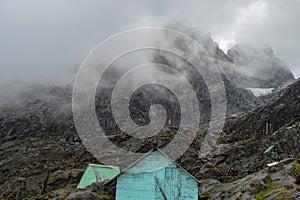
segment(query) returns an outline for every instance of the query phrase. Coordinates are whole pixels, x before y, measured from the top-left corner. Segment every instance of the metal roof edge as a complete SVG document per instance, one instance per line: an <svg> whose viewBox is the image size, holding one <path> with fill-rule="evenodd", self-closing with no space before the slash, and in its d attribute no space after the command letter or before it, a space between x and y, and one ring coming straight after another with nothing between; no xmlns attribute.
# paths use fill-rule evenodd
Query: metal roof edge
<svg viewBox="0 0 300 200"><path fill-rule="evenodd" d="M135 165L145 157L152 153L156 151L160 152L161 154L172 162L174 163L182 170L187 174L192 177L193 177L194 180L201 184L201 181L200 181L186 170L175 161L174 161L167 156L163 151L158 148L154 151L152 148L152 150L148 152L144 155L139 158L134 162L127 167L114 177L104 184L104 185L112 183L115 179L116 179L122 174Z"/></svg>
<svg viewBox="0 0 300 200"><path fill-rule="evenodd" d="M118 169L120 172L120 168L117 166L107 165L97 164L89 163L88 166L93 166L105 168L109 168Z"/></svg>

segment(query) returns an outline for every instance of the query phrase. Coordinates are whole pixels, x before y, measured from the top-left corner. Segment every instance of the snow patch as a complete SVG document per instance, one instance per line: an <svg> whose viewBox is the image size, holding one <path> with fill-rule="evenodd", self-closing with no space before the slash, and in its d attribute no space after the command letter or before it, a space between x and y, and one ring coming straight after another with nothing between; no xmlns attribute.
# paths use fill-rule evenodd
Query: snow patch
<svg viewBox="0 0 300 200"><path fill-rule="evenodd" d="M267 95L273 92L274 90L274 88L246 88L249 89L254 95L255 96L257 97Z"/></svg>

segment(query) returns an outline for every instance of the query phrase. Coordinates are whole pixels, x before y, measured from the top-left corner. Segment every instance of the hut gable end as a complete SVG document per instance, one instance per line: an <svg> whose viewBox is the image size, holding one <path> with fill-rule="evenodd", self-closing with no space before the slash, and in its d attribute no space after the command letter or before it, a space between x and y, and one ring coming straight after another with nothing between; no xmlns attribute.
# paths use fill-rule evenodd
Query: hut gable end
<svg viewBox="0 0 300 200"><path fill-rule="evenodd" d="M117 179L117 183L116 200L122 200L129 199L133 200L138 199L142 199L165 200L165 199L169 200L190 199L188 200L198 199L198 180L196 179L186 171L174 162L167 157L164 153L158 150L159 151L154 151L147 154L140 159L129 167L126 170L116 177Z"/></svg>

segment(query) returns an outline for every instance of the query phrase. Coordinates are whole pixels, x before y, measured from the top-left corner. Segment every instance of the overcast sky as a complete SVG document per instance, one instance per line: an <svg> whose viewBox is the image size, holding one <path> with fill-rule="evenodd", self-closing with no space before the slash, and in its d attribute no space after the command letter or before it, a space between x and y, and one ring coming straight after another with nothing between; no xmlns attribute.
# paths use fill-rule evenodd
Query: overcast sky
<svg viewBox="0 0 300 200"><path fill-rule="evenodd" d="M59 82L73 79L71 72L79 66L84 58L95 45L111 35L130 28L149 26L159 26L172 19L179 19L192 24L200 29L211 33L214 40L218 42L221 48L226 50L238 42L267 43L273 48L278 56L289 65L296 77L300 77L300 28L299 24L300 16L300 0L269 0L251 1L234 0L230 1L218 0L129 0L125 1L101 0L0 0L0 82L44 81L49 82Z"/></svg>

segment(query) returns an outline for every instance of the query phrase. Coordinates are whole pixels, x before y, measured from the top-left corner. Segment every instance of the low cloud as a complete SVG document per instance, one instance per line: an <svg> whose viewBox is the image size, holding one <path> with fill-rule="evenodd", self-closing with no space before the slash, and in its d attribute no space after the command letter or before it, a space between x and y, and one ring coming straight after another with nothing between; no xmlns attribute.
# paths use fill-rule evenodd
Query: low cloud
<svg viewBox="0 0 300 200"><path fill-rule="evenodd" d="M287 64L294 73L296 77L300 77L300 59L299 55L300 49L300 27L296 25L300 16L300 2L296 0L284 1L277 0L247 1L240 1L236 0L228 1L215 0L209 1L200 0L182 1L167 0L163 1L157 0L152 1L144 0L125 1L71 0L60 1L46 0L29 0L25 1L11 0L2 0L0 4L0 30L1 34L0 41L0 52L1 88L6 87L13 82L21 87L36 82L40 82L49 84L70 83L74 78L76 70L90 50L97 44L109 36L116 33L130 28L148 26L161 26L170 20L179 19L193 25L203 32L210 32L213 38L222 48L226 50L238 42L262 43L269 44L280 58Z"/></svg>

